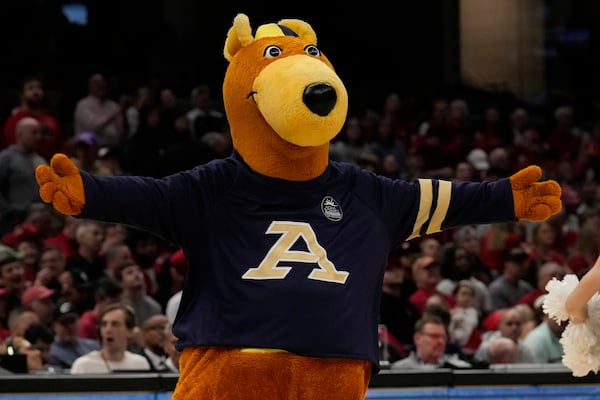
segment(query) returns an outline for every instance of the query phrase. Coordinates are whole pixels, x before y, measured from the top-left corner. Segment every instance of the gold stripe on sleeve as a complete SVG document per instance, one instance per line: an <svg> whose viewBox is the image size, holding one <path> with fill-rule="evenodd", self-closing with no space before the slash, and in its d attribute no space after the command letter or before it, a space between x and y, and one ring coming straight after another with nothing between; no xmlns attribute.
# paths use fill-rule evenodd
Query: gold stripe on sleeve
<svg viewBox="0 0 600 400"><path fill-rule="evenodd" d="M419 233L423 225L429 217L432 201L433 196L432 181L428 179L419 179L418 182L421 190L419 209L416 220L414 225L412 234L406 239L409 240L419 236Z"/></svg>
<svg viewBox="0 0 600 400"><path fill-rule="evenodd" d="M441 226L447 214L451 197L451 182L439 180L438 195L437 205L432 217L426 233L428 234L437 232L441 231Z"/></svg>

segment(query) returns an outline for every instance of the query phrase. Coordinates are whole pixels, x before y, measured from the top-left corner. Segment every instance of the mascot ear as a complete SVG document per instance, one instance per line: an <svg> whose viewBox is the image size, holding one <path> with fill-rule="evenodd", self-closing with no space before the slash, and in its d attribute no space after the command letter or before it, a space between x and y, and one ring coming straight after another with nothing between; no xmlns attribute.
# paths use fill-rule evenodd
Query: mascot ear
<svg viewBox="0 0 600 400"><path fill-rule="evenodd" d="M297 34L301 39L310 44L317 45L317 37L315 32L311 26L307 23L301 20L295 19L283 19L278 22L278 24L289 28Z"/></svg>
<svg viewBox="0 0 600 400"><path fill-rule="evenodd" d="M241 13L234 18L233 25L229 30L227 36L224 48L224 56L227 61L231 61L232 57L242 48L254 42L254 39L248 16Z"/></svg>
<svg viewBox="0 0 600 400"><path fill-rule="evenodd" d="M266 24L261 26L257 29L256 40L263 37L291 35L297 36L307 43L317 45L317 38L315 32L309 24L301 20L295 19L285 19L276 24ZM233 57L240 49L249 45L255 41L250 24L249 19L245 14L240 13L234 18L233 25L228 32L224 48L224 56L227 61L231 61ZM291 32L286 32L282 27L288 28Z"/></svg>

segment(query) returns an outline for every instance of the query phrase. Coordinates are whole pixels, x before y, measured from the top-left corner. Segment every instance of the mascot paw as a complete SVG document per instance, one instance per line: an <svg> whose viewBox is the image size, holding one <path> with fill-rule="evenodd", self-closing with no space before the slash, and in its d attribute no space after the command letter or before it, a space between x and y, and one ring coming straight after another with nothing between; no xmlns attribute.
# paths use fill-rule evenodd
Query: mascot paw
<svg viewBox="0 0 600 400"><path fill-rule="evenodd" d="M515 217L520 220L537 221L542 221L546 219L560 211L562 207L561 194L562 192L559 184L553 180L538 182L542 175L542 171L540 167L536 166L529 166L519 171L510 177L510 181L513 193Z"/></svg>
<svg viewBox="0 0 600 400"><path fill-rule="evenodd" d="M35 171L36 179L40 187L40 196L43 201L52 204L56 210L66 215L76 215L80 214L85 204L85 196L82 179L78 168L66 155L58 153L54 155L49 166L45 165L38 166Z"/></svg>

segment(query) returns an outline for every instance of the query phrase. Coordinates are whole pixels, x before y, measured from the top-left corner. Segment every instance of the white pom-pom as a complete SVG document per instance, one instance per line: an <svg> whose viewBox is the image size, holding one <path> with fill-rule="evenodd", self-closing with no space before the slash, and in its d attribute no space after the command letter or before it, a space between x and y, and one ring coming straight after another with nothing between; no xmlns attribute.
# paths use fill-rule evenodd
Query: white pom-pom
<svg viewBox="0 0 600 400"><path fill-rule="evenodd" d="M563 332L560 341L563 347L562 363L572 371L573 376L580 377L585 376L592 372L597 373L600 365L600 297L597 293L590 300L587 305L588 319L583 323L569 323ZM543 305L543 311L550 317L559 323L569 320L565 307L566 299L575 288L580 280L574 275L569 273L561 282L554 277L546 286L547 293Z"/></svg>
<svg viewBox="0 0 600 400"><path fill-rule="evenodd" d="M579 282L579 280L575 274L567 274L562 281L554 278L548 282L545 288L548 293L545 298L543 304L543 311L553 319L558 322L565 321L569 319L568 313L566 312L565 303L568 296L575 288Z"/></svg>
<svg viewBox="0 0 600 400"><path fill-rule="evenodd" d="M587 323L580 323L576 324L570 323L564 331L560 341L563 346L564 354L562 360L563 364L571 370L574 376L578 377L585 376L591 371L597 374L600 363L600 344L599 339Z"/></svg>

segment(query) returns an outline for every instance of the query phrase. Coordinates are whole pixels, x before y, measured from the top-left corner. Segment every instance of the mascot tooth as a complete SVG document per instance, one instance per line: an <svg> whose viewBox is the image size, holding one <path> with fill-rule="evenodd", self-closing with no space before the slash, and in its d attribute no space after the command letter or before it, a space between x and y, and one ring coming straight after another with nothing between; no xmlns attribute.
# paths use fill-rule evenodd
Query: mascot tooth
<svg viewBox="0 0 600 400"><path fill-rule="evenodd" d="M410 182L384 178L347 164L329 161L329 141L340 131L348 110L348 94L330 62L317 44L317 35L305 21L290 19L260 26L253 34L247 15L238 14L225 39L224 56L229 62L223 84L223 97L234 146L232 155L161 179L135 176L99 177L78 170L65 154L56 154L49 165L35 170L42 198L64 214L97 220L119 222L155 233L181 247L190 265L174 329L181 352L180 376L172 399L312 399L345 400L365 398L371 375L379 371L378 334L378 310L385 261L390 250L406 240L460 225L520 220L542 221L561 210L561 187L554 181L540 181L542 170L532 165L508 178L482 183L457 183L425 178Z"/></svg>

